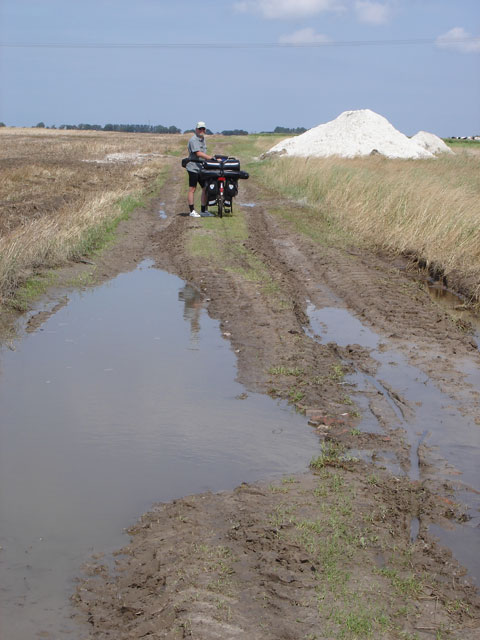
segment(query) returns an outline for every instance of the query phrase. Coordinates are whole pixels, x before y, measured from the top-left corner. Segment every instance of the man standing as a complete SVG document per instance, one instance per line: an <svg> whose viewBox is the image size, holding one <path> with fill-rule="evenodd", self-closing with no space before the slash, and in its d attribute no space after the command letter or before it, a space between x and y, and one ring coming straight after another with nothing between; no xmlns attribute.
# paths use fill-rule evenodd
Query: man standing
<svg viewBox="0 0 480 640"><path fill-rule="evenodd" d="M207 212L206 206L207 198L204 181L200 177L200 165L196 162L201 159L208 160L213 160L213 156L207 155L205 137L206 123L201 121L197 123L195 133L188 142L188 147L189 157L191 161L187 164L186 168L188 172L189 182L188 203L190 211L190 216L195 217L201 217L201 214L197 213L194 208L194 197L197 184L200 184L202 189L201 200L201 211L204 216L212 215Z"/></svg>

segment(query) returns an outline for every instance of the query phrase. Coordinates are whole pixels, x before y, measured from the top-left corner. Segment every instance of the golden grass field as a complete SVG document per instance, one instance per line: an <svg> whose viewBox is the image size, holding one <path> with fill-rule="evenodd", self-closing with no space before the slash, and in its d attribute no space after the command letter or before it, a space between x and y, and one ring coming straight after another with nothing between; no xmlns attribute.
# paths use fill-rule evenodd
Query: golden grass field
<svg viewBox="0 0 480 640"><path fill-rule="evenodd" d="M441 270L447 276L457 274L469 283L471 292L477 300L480 296L480 155L460 151L453 155L447 155L431 160L393 160L377 157L352 159L334 158L307 158L278 157L263 161L259 174L264 183L288 196L311 205L308 215L311 227L324 226L326 221L335 227L348 231L355 241L374 249L387 250L421 259Z"/></svg>
<svg viewBox="0 0 480 640"><path fill-rule="evenodd" d="M107 231L136 205L142 203L145 194L154 191L167 167L168 156L180 154L186 143L186 137L175 135L134 134L33 129L17 129L1 128L0 136L0 302L8 301L17 289L41 268L57 266L91 251L99 244Z"/></svg>

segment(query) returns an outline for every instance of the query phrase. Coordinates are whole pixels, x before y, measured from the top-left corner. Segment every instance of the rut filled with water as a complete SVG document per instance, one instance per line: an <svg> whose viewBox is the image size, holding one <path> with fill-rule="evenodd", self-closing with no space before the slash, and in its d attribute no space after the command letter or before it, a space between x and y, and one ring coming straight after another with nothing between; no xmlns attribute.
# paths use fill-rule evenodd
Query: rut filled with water
<svg viewBox="0 0 480 640"><path fill-rule="evenodd" d="M368 394L380 394L392 412L394 428L402 428L410 453L410 467L405 471L391 451L375 452L382 462L392 473L400 475L407 473L412 480L422 480L419 455L420 447L426 446L435 463L434 474L456 485L458 502L466 507L468 519L464 525L448 531L436 526L430 530L452 549L458 560L465 565L475 581L480 583L480 563L478 554L480 513L480 475L477 470L480 453L480 430L473 418L463 413L461 403L445 393L420 369L410 364L405 356L396 350L346 309L338 307L317 308L310 303L306 310L311 325L305 328L308 334L322 343L333 342L342 347L355 344L368 349L378 368L373 376L356 368L352 362L345 362L356 370L346 378L346 385L363 411L359 428L366 432L381 433L383 428L368 402ZM458 363L465 376L465 382L480 390L480 369L472 362ZM374 462L371 451L356 452L369 462ZM412 521L412 538L417 538L418 522Z"/></svg>
<svg viewBox="0 0 480 640"><path fill-rule="evenodd" d="M43 632L57 638L78 638L82 635L70 620L68 599L82 564L95 552L110 553L128 541L123 531L154 503L208 490L218 491L279 474L305 470L318 445L316 437L305 425L304 419L266 396L247 393L235 380L236 360L216 321L207 316L199 292L178 278L144 263L139 268L95 289L70 295L69 303L52 315L36 332L24 336L13 351L6 349L0 354L0 481L2 605L1 636L13 640L25 640Z"/></svg>

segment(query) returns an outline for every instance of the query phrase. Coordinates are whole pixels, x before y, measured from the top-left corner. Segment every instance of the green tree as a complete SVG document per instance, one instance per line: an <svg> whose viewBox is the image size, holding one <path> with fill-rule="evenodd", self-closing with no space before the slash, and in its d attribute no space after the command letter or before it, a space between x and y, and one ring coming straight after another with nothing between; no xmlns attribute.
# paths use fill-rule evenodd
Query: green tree
<svg viewBox="0 0 480 640"><path fill-rule="evenodd" d="M45 126L44 122L40 122L38 123L37 123L35 127L38 128L45 128Z"/></svg>

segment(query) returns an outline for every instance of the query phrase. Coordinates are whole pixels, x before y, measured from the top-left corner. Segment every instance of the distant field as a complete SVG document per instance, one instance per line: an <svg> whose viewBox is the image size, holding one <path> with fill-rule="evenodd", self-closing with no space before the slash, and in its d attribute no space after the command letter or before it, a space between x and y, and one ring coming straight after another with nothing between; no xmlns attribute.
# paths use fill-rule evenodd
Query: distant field
<svg viewBox="0 0 480 640"><path fill-rule="evenodd" d="M464 147L462 148L479 149L480 151L480 141L472 140L463 140L448 138L443 139L447 144L453 148L459 148Z"/></svg>
<svg viewBox="0 0 480 640"><path fill-rule="evenodd" d="M111 227L136 204L141 203L146 195L157 187L159 179L166 169L168 156L181 155L186 143L186 137L177 135L135 134L36 129L0 128L0 301L4 302L10 298L18 286L27 281L39 267L52 267L83 254L97 247Z"/></svg>

